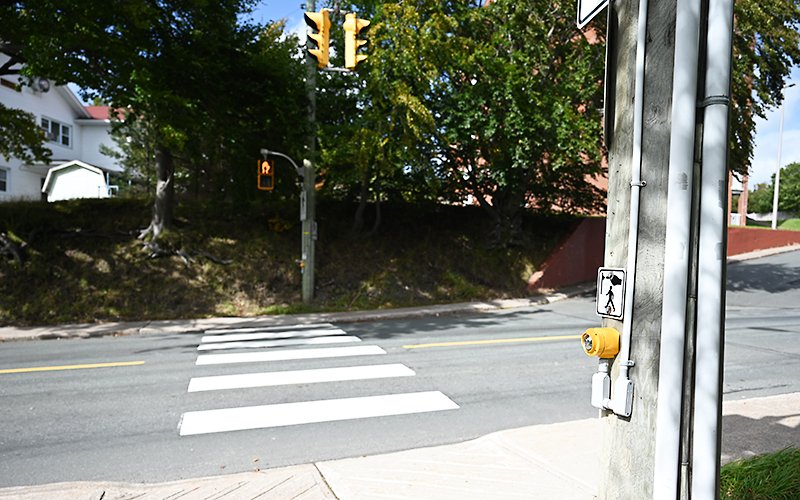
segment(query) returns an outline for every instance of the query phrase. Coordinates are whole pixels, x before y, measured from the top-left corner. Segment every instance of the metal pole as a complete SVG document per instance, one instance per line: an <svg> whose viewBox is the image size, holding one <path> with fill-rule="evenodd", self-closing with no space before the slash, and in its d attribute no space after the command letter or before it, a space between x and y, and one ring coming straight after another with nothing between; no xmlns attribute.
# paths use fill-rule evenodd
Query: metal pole
<svg viewBox="0 0 800 500"><path fill-rule="evenodd" d="M772 224L771 225L772 229L777 229L777 219L779 198L780 176L781 167L782 145L783 129L784 125L785 103L782 103L781 108L780 130L779 135L779 144L777 164L777 168L775 176L773 204Z"/></svg>
<svg viewBox="0 0 800 500"><path fill-rule="evenodd" d="M725 287L727 218L726 202L727 194L728 115L730 99L733 20L733 0L709 0L708 15L706 71L702 149L697 305L692 453L691 498L695 500L715 500L719 498L719 480L721 443L722 381L723 376Z"/></svg>
<svg viewBox="0 0 800 500"><path fill-rule="evenodd" d="M315 172L314 161L316 154L316 84L317 62L308 54L306 58L307 74L306 85L308 100L308 111L309 131L307 140L306 157L303 161L303 185L304 199L301 199L302 240L301 249L302 301L307 304L314 299L315 245L316 234L315 207ZM307 0L306 5L307 10L311 12L316 11L316 0ZM309 37L307 45L312 43Z"/></svg>
<svg viewBox="0 0 800 500"><path fill-rule="evenodd" d="M691 0L676 0L676 28L672 98L669 164L665 242L664 275L655 441L655 459L653 483L653 499L679 499L679 486L681 482L681 425L684 378L684 362L687 325L691 325L687 316L687 301L691 255L691 237L693 230L692 205L694 160L701 6L699 2Z"/></svg>

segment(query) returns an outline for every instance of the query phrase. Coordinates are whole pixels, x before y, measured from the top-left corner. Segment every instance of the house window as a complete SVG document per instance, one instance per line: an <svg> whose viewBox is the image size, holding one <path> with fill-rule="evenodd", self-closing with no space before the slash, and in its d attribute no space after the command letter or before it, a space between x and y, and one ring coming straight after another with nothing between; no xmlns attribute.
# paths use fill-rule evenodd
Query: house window
<svg viewBox="0 0 800 500"><path fill-rule="evenodd" d="M8 170L0 168L0 192L7 192L8 190Z"/></svg>
<svg viewBox="0 0 800 500"><path fill-rule="evenodd" d="M41 126L45 133L49 141L54 142L66 147L71 147L72 127L68 125L46 118L41 118Z"/></svg>

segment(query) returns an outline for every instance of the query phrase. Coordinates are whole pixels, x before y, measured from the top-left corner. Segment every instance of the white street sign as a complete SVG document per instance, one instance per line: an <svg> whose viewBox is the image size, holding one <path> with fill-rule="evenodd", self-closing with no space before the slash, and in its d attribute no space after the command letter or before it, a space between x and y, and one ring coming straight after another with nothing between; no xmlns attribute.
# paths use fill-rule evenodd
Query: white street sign
<svg viewBox="0 0 800 500"><path fill-rule="evenodd" d="M598 268L597 287L596 311L598 315L619 320L623 320L625 281L625 270L620 268Z"/></svg>
<svg viewBox="0 0 800 500"><path fill-rule="evenodd" d="M578 28L582 28L587 24L604 8L608 5L609 0L578 0L577 9L577 24Z"/></svg>

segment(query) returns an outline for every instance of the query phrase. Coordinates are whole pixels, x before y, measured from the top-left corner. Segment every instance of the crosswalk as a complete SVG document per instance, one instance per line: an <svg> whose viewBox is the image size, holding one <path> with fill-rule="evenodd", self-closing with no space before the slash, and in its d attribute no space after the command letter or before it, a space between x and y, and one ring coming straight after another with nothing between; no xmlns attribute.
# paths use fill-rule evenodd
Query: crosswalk
<svg viewBox="0 0 800 500"><path fill-rule="evenodd" d="M402 363L379 363L380 357L387 354L381 346L364 344L361 339L329 323L301 325L210 330L205 331L197 348L198 356L195 364L199 373L189 381L187 393L280 388L284 390L283 395L292 394L293 387L346 381L356 383L378 379L402 379L416 376L415 371ZM185 436L306 424L452 410L460 407L442 392L432 390L351 397L328 398L319 400L270 403L268 392L264 393L264 404L229 408L195 409L183 413L179 426L179 436ZM232 372L221 375L202 375L203 367L224 366ZM319 367L320 360L331 360L344 358L351 366ZM281 370L281 362L298 361L304 363L303 369Z"/></svg>

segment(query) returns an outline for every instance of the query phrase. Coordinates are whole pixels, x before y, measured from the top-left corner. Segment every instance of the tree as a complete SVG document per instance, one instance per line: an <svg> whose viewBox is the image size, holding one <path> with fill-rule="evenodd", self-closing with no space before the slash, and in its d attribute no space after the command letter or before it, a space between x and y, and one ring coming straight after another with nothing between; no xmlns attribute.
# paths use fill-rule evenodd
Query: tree
<svg viewBox="0 0 800 500"><path fill-rule="evenodd" d="M586 176L600 174L602 146L601 118L598 112L601 86L598 76L603 72L603 45L590 45L574 24L574 6L533 0L525 2L500 0L482 8L469 10L459 24L457 35L461 46L453 51L439 84L439 99L435 114L442 117L444 131L440 139L441 167L457 191L471 194L495 219L498 241L508 244L518 234L520 212L525 208L546 211L557 209L572 212L599 208L603 200L602 193L586 180Z"/></svg>
<svg viewBox="0 0 800 500"><path fill-rule="evenodd" d="M783 97L783 88L792 68L800 62L800 3L796 0L737 0L734 4L734 52L732 72L732 87L730 166L738 174L747 175L753 155L756 117L765 118L766 111L781 104Z"/></svg>
<svg viewBox="0 0 800 500"><path fill-rule="evenodd" d="M35 117L29 113L20 110L9 108L0 103L0 136L2 140L0 144L0 155L8 160L13 156L28 162L37 161L48 162L51 156L51 151L44 146L44 131L36 124Z"/></svg>
<svg viewBox="0 0 800 500"><path fill-rule="evenodd" d="M795 162L788 165L781 170L779 193L779 210L793 213L800 214L800 163ZM773 187L774 185L774 175L773 177Z"/></svg>
<svg viewBox="0 0 800 500"><path fill-rule="evenodd" d="M601 141L599 107L602 46L590 46L575 27L571 6L554 7L540 0L518 3L502 0L484 6L484 2L438 2L390 3L358 2L359 16L371 18L369 58L359 66L359 80L350 87L351 113L333 116L345 117L346 127L338 126L332 150L343 155L328 155L338 166L330 177L350 171L350 181L360 177L362 203L368 190L380 200L380 193L411 199L427 199L463 202L472 196L495 219L497 240L505 245L515 238L522 209L552 210L553 206L572 212L600 206L602 194L585 181L585 176L600 172ZM542 12L534 20L529 13Z"/></svg>
<svg viewBox="0 0 800 500"><path fill-rule="evenodd" d="M786 166L781 169L779 200L778 210L782 211L800 214L800 163L795 162ZM749 195L748 200L748 206L751 211L759 213L763 213L772 212L774 207L774 196L775 174L772 174L770 183L759 183Z"/></svg>
<svg viewBox="0 0 800 500"><path fill-rule="evenodd" d="M0 103L0 145L0 155L8 160L13 156L27 162L38 161L48 163L52 152L44 146L45 136L42 130L37 124L34 116L21 110L9 108ZM0 38L0 54L7 56L0 68L0 76L19 75L20 71L20 60L16 53L16 47ZM6 19L5 7L0 7L0 23ZM24 80L20 79L19 86L23 85Z"/></svg>
<svg viewBox="0 0 800 500"><path fill-rule="evenodd" d="M764 213L771 212L773 208L773 192L774 194L773 184L761 183L756 185L754 190L748 194L748 210L757 213Z"/></svg>
<svg viewBox="0 0 800 500"><path fill-rule="evenodd" d="M23 72L47 76L59 83L73 82L85 89L84 98L100 96L116 108L128 110L131 122L145 120L153 139L153 158L157 178L153 217L147 232L154 239L170 224L177 164L193 172L195 179L216 177L227 194L232 179L238 176L229 167L251 165L258 148L253 145L272 131L281 139L292 135L278 130L298 130L287 125L305 110L302 93L290 91L300 87L300 63L292 58L292 41L278 42L281 27L269 27L264 30L240 21L254 0L221 0L109 1L59 2L29 0L2 7L4 38L10 41L6 46L16 60L24 62ZM265 109L262 102L274 106Z"/></svg>
<svg viewBox="0 0 800 500"><path fill-rule="evenodd" d="M368 32L368 59L357 66L356 72L345 76L325 74L318 75L320 90L317 118L321 125L321 171L328 195L359 200L359 206L355 213L354 229L358 232L363 228L365 211L369 201L375 202L376 214L372 230L376 230L381 221L380 208L382 201L396 199L414 202L437 199L439 192L435 172L427 166L433 151L431 138L436 130L436 123L422 95L438 75L434 48L442 48L435 37L445 32L440 24L446 21L445 8L438 2L399 3L383 4L362 1L341 6L343 11L358 10L358 16L372 21ZM335 39L339 39L339 22L333 22ZM341 66L341 57L337 52L332 61Z"/></svg>

